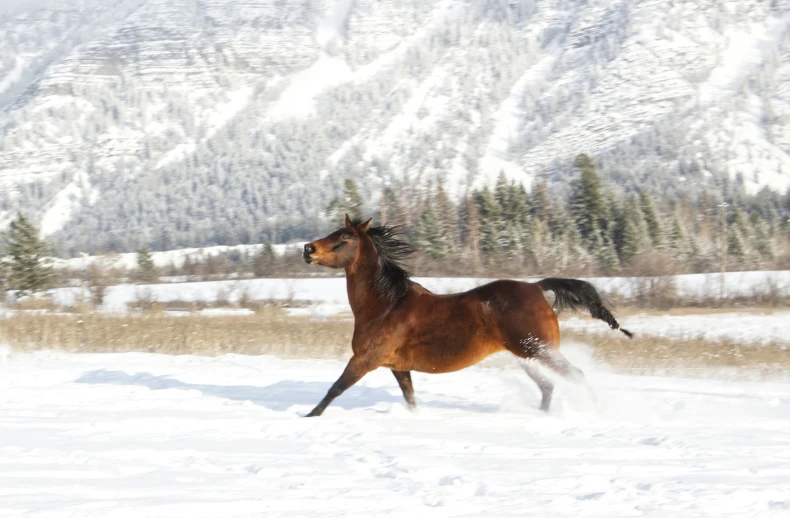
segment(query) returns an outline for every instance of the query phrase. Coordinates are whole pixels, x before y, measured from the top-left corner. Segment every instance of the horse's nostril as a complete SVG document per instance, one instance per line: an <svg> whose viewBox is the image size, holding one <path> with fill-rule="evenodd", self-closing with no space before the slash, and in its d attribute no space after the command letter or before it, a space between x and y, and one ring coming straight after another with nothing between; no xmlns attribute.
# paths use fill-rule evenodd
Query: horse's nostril
<svg viewBox="0 0 790 518"><path fill-rule="evenodd" d="M316 250L315 246L311 243L309 243L304 245L304 249L306 253L311 254L315 252Z"/></svg>

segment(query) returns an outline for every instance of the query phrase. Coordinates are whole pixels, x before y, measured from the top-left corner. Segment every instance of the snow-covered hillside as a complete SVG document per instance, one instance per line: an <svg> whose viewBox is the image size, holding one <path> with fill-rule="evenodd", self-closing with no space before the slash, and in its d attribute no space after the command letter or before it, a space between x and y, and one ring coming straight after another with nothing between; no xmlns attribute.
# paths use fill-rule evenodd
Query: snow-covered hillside
<svg viewBox="0 0 790 518"><path fill-rule="evenodd" d="M344 367L338 362L227 355L217 358L144 354L11 354L0 366L0 516L11 517L100 516L104 518L171 517L417 516L446 517L510 516L597 517L627 516L662 517L787 516L790 506L790 386L787 382L755 383L610 375L604 366L589 364L581 349L567 348L569 358L585 370L599 401L597 409L575 385L559 384L550 416L537 411L539 393L520 369L500 370L473 368L447 375L415 374L417 413L407 411L392 374L382 369L370 374L334 402L320 419L301 418L322 397Z"/></svg>
<svg viewBox="0 0 790 518"><path fill-rule="evenodd" d="M160 243L159 248L199 245L220 236L228 242L260 242L259 234L311 226L347 176L358 180L368 200L375 201L383 185L405 178L413 184L442 179L451 195L491 182L501 172L528 185L538 174L560 183L569 179L571 158L582 151L596 156L605 175L624 187L645 186L666 191L722 186L725 177L754 191L765 185L783 192L790 184L790 13L787 2L772 0L715 1L679 0L515 0L335 1L193 0L43 0L0 7L0 224L18 208L34 211L46 234L56 236L76 249L128 247L130 240Z"/></svg>

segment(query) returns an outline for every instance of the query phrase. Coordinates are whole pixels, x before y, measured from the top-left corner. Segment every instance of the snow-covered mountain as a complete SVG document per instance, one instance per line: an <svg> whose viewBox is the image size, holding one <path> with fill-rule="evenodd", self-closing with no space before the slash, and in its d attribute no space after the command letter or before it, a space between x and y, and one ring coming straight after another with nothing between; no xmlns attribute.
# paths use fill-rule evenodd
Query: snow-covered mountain
<svg viewBox="0 0 790 518"><path fill-rule="evenodd" d="M572 175L571 158L582 151L595 156L603 173L625 190L643 186L668 192L740 182L750 191L790 187L790 6L783 0L335 0L33 0L0 6L0 224L21 208L39 218L43 232L75 250L122 249L150 240L164 248L257 241L262 232L296 233L311 226L348 176L357 179L367 199L374 203L383 186L405 179L411 183L442 181L453 196L492 182L501 171L528 186L540 174L561 185Z"/></svg>

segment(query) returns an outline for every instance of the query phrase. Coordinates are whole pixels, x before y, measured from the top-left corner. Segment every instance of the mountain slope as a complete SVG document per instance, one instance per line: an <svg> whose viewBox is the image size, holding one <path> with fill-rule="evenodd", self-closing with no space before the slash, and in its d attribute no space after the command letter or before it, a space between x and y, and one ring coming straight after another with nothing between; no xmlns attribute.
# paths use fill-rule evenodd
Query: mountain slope
<svg viewBox="0 0 790 518"><path fill-rule="evenodd" d="M68 0L0 10L0 224L20 208L37 214L43 231L70 249L128 249L146 240L160 247L230 244L299 235L315 225L322 209L349 176L358 180L367 199L374 203L383 186L402 180L415 184L441 180L453 196L492 182L501 171L528 186L540 174L562 187L573 173L569 165L579 151L597 156L603 174L625 189L690 190L739 182L752 192L765 186L784 192L790 183L790 13L776 1L708 2L669 0L600 2L563 0L319 1L144 0L110 3L97 0Z"/></svg>

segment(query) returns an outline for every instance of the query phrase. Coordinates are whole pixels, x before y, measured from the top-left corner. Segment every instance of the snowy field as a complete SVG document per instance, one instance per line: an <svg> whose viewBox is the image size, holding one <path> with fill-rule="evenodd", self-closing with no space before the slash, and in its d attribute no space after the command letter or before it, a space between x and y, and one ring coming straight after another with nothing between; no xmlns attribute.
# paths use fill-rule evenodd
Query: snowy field
<svg viewBox="0 0 790 518"><path fill-rule="evenodd" d="M252 245L219 246L196 248L189 248L164 251L157 251L151 252L151 258L157 267L182 266L187 258L193 261L204 261L208 258L232 252L252 256L261 252L263 245L259 244ZM111 268L123 270L133 270L138 267L137 253L128 253L110 254L102 256L82 254L81 257L68 259L52 258L53 266L57 268L66 268L76 270L82 270L93 264L106 268ZM302 249L304 242L288 244L277 244L272 246L273 252L278 256L283 256L288 252L292 252Z"/></svg>
<svg viewBox="0 0 790 518"><path fill-rule="evenodd" d="M687 339L704 339L708 341L719 341L725 339L742 343L766 344L790 344L790 311L778 311L766 313L742 311L711 314L658 315L639 314L626 316L618 319L622 327L640 335L680 340ZM561 321L561 329L593 333L611 333L610 329L599 321L593 320L587 316L574 316Z"/></svg>
<svg viewBox="0 0 790 518"><path fill-rule="evenodd" d="M180 301L195 302L237 302L243 298L252 301L259 300L333 305L340 310L349 311L345 279L341 277L329 278L263 278L259 279L173 283L146 285L122 285L109 287L105 295L104 311L124 311L129 304L141 299L162 302ZM772 292L784 296L790 296L790 271L752 271L728 273L726 277L727 297L749 297ZM721 285L721 274L691 274L672 277L678 296L692 298L719 298ZM493 278L463 278L417 277L413 279L433 292L444 294L467 290L494 280ZM624 298L632 298L645 281L641 278L613 277L586 279L604 293L617 295ZM69 306L88 297L87 290L80 288L60 288L52 291L56 304ZM541 278L524 278L525 281L537 281Z"/></svg>
<svg viewBox="0 0 790 518"><path fill-rule="evenodd" d="M0 517L93 517L430 516L571 516L576 517L651 516L790 516L790 382L755 383L614 375L601 364L592 364L582 350L569 348L565 353L586 372L598 399L597 406L574 385L559 384L551 416L537 412L538 391L518 368L499 370L478 367L447 375L414 375L419 411L410 414L389 371L377 370L338 399L320 419L301 419L323 395L342 370L341 362L230 355L216 358L135 354L0 353Z"/></svg>

